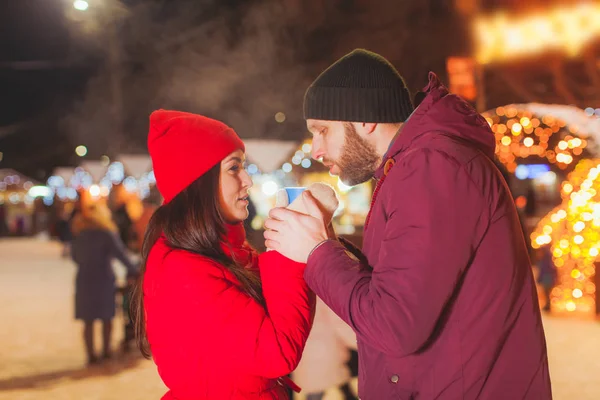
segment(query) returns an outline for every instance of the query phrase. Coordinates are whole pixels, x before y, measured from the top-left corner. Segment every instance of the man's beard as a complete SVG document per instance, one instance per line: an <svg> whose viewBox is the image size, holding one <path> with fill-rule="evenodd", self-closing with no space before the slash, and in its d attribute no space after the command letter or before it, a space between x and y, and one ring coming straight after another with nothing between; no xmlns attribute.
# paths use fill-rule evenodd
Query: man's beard
<svg viewBox="0 0 600 400"><path fill-rule="evenodd" d="M338 167L340 171L339 177L342 182L349 186L357 185L365 182L371 179L381 162L381 158L377 153L373 145L372 145L359 136L354 126L350 123L344 123L345 135L345 140L340 157L335 163Z"/></svg>

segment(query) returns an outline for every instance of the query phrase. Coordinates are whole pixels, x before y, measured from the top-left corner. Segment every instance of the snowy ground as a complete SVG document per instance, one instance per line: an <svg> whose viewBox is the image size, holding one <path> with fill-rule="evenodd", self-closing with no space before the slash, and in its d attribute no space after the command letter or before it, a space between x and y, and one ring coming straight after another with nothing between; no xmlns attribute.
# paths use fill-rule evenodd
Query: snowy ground
<svg viewBox="0 0 600 400"><path fill-rule="evenodd" d="M102 367L84 368L85 359L81 341L81 327L73 318L73 287L74 267L72 263L59 257L59 244L29 239L15 240L0 240L0 338L0 400L72 400L158 399L166 391L152 363L137 357L125 357ZM555 399L600 400L600 322L547 318L545 322L549 351ZM120 319L116 324L115 347L121 338ZM337 400L336 393L330 393L325 400Z"/></svg>

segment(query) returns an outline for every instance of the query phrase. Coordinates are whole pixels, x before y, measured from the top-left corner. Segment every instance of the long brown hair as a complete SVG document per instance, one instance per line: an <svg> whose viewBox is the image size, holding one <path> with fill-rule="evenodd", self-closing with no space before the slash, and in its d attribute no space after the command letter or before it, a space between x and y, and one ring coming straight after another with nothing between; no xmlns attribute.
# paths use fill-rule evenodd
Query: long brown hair
<svg viewBox="0 0 600 400"><path fill-rule="evenodd" d="M142 265L139 278L132 294L131 313L134 324L137 344L142 354L149 359L151 355L146 333L143 286L146 265L150 251L161 235L165 236L168 246L174 249L183 250L202 255L218 262L230 270L242 285L243 290L256 301L264 305L260 278L244 265L240 265L223 251L221 244L226 233L226 223L222 216L218 201L220 170L220 163L190 185L167 204L163 205L157 209L151 218L145 233L142 249Z"/></svg>

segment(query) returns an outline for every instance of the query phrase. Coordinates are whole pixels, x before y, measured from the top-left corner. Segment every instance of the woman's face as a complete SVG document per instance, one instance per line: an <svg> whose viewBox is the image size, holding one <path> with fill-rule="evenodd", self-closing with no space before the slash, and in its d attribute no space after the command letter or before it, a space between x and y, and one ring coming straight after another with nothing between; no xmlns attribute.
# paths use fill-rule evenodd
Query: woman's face
<svg viewBox="0 0 600 400"><path fill-rule="evenodd" d="M219 186L219 204L226 222L232 224L241 222L248 218L248 210L249 198L248 191L252 186L252 180L244 167L245 159L245 153L241 150L236 150L224 159L221 163Z"/></svg>

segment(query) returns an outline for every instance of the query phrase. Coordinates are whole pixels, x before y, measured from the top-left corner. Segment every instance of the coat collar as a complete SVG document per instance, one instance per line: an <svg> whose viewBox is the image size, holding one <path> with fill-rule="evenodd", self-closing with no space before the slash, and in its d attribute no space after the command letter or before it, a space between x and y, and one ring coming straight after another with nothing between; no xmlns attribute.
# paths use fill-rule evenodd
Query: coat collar
<svg viewBox="0 0 600 400"><path fill-rule="evenodd" d="M406 149L415 138L417 136L421 134L420 130L414 128L418 126L423 117L432 107L437 101L449 93L446 87L445 87L434 72L429 72L429 83L420 94L422 98L421 103L417 105L413 112L399 130L399 132L393 140L374 176L376 179L380 179L384 174L385 165L388 159L395 157L399 153Z"/></svg>
<svg viewBox="0 0 600 400"><path fill-rule="evenodd" d="M253 268L255 263L256 253L247 242L245 229L243 223L228 225L230 224L225 225L226 231L221 247L225 254L233 259L237 264L246 266L249 268Z"/></svg>

